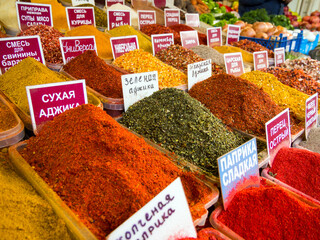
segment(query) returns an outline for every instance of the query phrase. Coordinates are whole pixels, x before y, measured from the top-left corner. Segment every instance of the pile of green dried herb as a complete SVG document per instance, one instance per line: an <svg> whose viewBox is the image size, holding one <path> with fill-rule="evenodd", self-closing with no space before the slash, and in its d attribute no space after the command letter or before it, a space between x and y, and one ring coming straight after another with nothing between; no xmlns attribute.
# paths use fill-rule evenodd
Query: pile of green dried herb
<svg viewBox="0 0 320 240"><path fill-rule="evenodd" d="M244 139L226 128L226 126L198 101L191 97L183 91L173 88L166 88L156 92L152 95L132 105L124 115L121 123L134 131L159 144L166 149L173 152L206 171L218 176L217 158L235 148L243 143Z"/></svg>

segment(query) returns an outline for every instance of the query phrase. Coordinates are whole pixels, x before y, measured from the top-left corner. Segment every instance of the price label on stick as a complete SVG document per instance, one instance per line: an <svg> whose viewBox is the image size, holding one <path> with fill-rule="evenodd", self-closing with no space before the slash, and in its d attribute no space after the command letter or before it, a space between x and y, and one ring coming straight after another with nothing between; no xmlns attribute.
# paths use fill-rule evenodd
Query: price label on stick
<svg viewBox="0 0 320 240"><path fill-rule="evenodd" d="M74 108L80 105L88 103L87 98L87 94L86 89L85 80L74 80L76 81L71 81L56 83L52 83L39 85L27 86L26 88L30 111L31 118L34 132L39 132L43 124L48 121L53 119L55 116L60 114L67 110Z"/></svg>
<svg viewBox="0 0 320 240"><path fill-rule="evenodd" d="M151 71L153 72L149 72L121 75L122 85L123 95L124 101L124 105L125 111L133 104L138 101L144 98L149 96L153 93L159 90L158 77L158 72L156 71Z"/></svg>
<svg viewBox="0 0 320 240"><path fill-rule="evenodd" d="M112 49L113 57L115 59L128 52L137 49L139 49L138 39L136 35L132 35L130 36L118 37L114 37L110 38L111 45Z"/></svg>
<svg viewBox="0 0 320 240"><path fill-rule="evenodd" d="M212 76L212 70L211 59L209 59L203 61L191 64L188 64L188 90L190 90L194 84L195 84L208 78Z"/></svg>
<svg viewBox="0 0 320 240"><path fill-rule="evenodd" d="M84 25L91 25L95 26L95 19L94 8L92 7L67 7L66 10L67 20L69 29L79 26Z"/></svg>
<svg viewBox="0 0 320 240"><path fill-rule="evenodd" d="M125 5L125 0L106 0L105 3L106 6L109 7L113 5L118 3L124 5Z"/></svg>
<svg viewBox="0 0 320 240"><path fill-rule="evenodd" d="M218 158L218 165L221 187L222 197L223 201L224 209L226 209L232 200L235 194L239 191L250 186L259 186L260 182L259 175L259 171L257 149L256 139L254 138L247 142L237 148L226 154Z"/></svg>
<svg viewBox="0 0 320 240"><path fill-rule="evenodd" d="M95 40L95 36L78 36L76 37L63 37L59 38L62 55L64 64L68 63L69 61L88 50L95 50L97 54L97 49Z"/></svg>
<svg viewBox="0 0 320 240"><path fill-rule="evenodd" d="M180 10L178 9L165 9L164 12L165 22L165 26L169 27L170 26L178 24L180 24Z"/></svg>
<svg viewBox="0 0 320 240"><path fill-rule="evenodd" d="M147 239L151 240L168 239L197 238L197 234L193 224L191 215L183 188L180 178L179 177L150 201L137 212L128 219L109 235L107 236L106 240L131 239Z"/></svg>
<svg viewBox="0 0 320 240"><path fill-rule="evenodd" d="M284 63L285 59L285 50L282 46L281 48L275 48L274 51L274 56L275 66L278 67L283 63Z"/></svg>
<svg viewBox="0 0 320 240"><path fill-rule="evenodd" d="M163 49L165 49L169 47L169 46L174 44L174 40L173 33L169 33L167 34L161 34L151 35L152 44L153 50L153 55L154 55L159 51Z"/></svg>
<svg viewBox="0 0 320 240"><path fill-rule="evenodd" d="M31 57L44 64L45 66L45 60L41 43L40 38L37 34L36 36L24 36L20 37L0 38L0 73L4 73L11 67L17 64L25 58Z"/></svg>
<svg viewBox="0 0 320 240"><path fill-rule="evenodd" d="M143 26L152 24L156 24L156 15L155 11L139 10L137 11L138 15L138 21L139 31Z"/></svg>
<svg viewBox="0 0 320 240"><path fill-rule="evenodd" d="M198 33L195 29L195 31L181 31L180 34L181 42L182 46L188 49L199 45Z"/></svg>
<svg viewBox="0 0 320 240"><path fill-rule="evenodd" d="M110 30L117 27L125 25L131 25L131 21L130 12L129 10L107 10L108 20L108 30Z"/></svg>
<svg viewBox="0 0 320 240"><path fill-rule="evenodd" d="M22 31L33 25L42 25L53 26L51 5L49 4L38 4L23 2L16 2L16 8L18 20L19 28Z"/></svg>
<svg viewBox="0 0 320 240"><path fill-rule="evenodd" d="M309 133L311 129L317 127L318 123L318 93L317 93L313 95L306 100L305 115L305 138L307 139Z"/></svg>
<svg viewBox="0 0 320 240"><path fill-rule="evenodd" d="M228 24L230 25L228 25L227 34L227 40L226 38L227 45L229 45L233 42L238 42L240 37L241 27L237 25Z"/></svg>
<svg viewBox="0 0 320 240"><path fill-rule="evenodd" d="M278 151L283 147L290 147L291 145L291 137L290 122L290 118L289 109L287 108L265 124L266 130L267 148L269 156L269 165L272 166L273 161Z"/></svg>
<svg viewBox="0 0 320 240"><path fill-rule="evenodd" d="M185 16L186 25L187 25L191 27L200 27L200 25L199 14L197 13L186 13Z"/></svg>
<svg viewBox="0 0 320 240"><path fill-rule="evenodd" d="M239 76L244 73L244 69L242 56L241 52L235 52L237 53L232 53L224 54L224 58L226 70L227 73L235 76Z"/></svg>
<svg viewBox="0 0 320 240"><path fill-rule="evenodd" d="M86 4L90 4L94 6L95 4L95 0L72 0L71 3L72 1L72 6L76 6Z"/></svg>
<svg viewBox="0 0 320 240"><path fill-rule="evenodd" d="M254 70L259 70L270 67L269 66L268 59L268 55L267 51L261 51L257 52L254 52L253 54L254 66Z"/></svg>
<svg viewBox="0 0 320 240"><path fill-rule="evenodd" d="M220 27L217 27L213 28L207 28L207 45L211 47L221 46L222 44L222 28Z"/></svg>

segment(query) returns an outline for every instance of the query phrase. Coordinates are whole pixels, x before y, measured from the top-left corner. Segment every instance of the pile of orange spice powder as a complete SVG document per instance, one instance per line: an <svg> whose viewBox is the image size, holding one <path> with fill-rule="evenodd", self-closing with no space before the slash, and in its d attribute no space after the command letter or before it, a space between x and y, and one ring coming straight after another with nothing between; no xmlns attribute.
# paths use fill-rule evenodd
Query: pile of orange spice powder
<svg viewBox="0 0 320 240"><path fill-rule="evenodd" d="M183 171L174 165L169 158L150 146L143 140L125 129L102 110L92 105L82 105L74 109L69 110L56 117L50 122L46 123L38 135L29 139L26 148L20 153L34 169L79 217L98 238L102 239L143 206L177 178L181 178L191 211L194 219L205 213L202 202L211 191L208 187L198 180L189 172Z"/></svg>

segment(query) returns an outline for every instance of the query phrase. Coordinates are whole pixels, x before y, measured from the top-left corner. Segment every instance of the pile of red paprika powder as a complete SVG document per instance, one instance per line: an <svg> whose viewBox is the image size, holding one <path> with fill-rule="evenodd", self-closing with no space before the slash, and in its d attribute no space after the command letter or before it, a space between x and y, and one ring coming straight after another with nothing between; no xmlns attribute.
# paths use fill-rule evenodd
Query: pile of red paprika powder
<svg viewBox="0 0 320 240"><path fill-rule="evenodd" d="M83 105L67 111L57 116L51 121L45 124L38 135L29 139L21 154L34 169L78 216L97 237L102 240L107 235L142 207L178 177L181 178L193 218L197 219L206 212L203 205L211 191L205 184L196 179L192 173L180 169L166 156L146 143L143 139L138 137L124 128L101 109L92 105Z"/></svg>
<svg viewBox="0 0 320 240"><path fill-rule="evenodd" d="M313 207L303 202L287 192L282 187L276 186L261 185L260 187L253 187L245 189L237 193L226 210L221 212L218 219L229 228L243 238L247 240L257 240L270 239L274 240L293 239L301 239L316 240L320 239L320 207Z"/></svg>
<svg viewBox="0 0 320 240"><path fill-rule="evenodd" d="M307 150L295 148L281 148L277 154L273 162L272 167L268 172L277 179L298 190L320 201L320 154L312 152Z"/></svg>

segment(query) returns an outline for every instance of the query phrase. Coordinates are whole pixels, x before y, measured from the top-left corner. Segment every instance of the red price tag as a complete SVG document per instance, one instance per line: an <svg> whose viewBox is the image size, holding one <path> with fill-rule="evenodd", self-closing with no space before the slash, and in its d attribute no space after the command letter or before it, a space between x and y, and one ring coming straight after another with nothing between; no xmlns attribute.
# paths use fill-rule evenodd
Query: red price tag
<svg viewBox="0 0 320 240"><path fill-rule="evenodd" d="M227 41L226 39L227 45L229 45L233 42L238 42L239 40L240 35L241 27L237 25L233 25L229 24L228 26L227 37Z"/></svg>
<svg viewBox="0 0 320 240"><path fill-rule="evenodd" d="M131 21L130 12L129 10L109 10L107 11L108 17L108 30L110 30L117 27L125 25L131 25Z"/></svg>
<svg viewBox="0 0 320 240"><path fill-rule="evenodd" d="M95 19L94 8L92 7L67 7L66 10L67 16L67 20L69 29L79 26L84 25L91 25L95 26Z"/></svg>
<svg viewBox="0 0 320 240"><path fill-rule="evenodd" d="M41 42L39 36L21 36L23 37L0 38L0 73L4 73L11 67L17 64L25 58L31 57L44 64L45 66L45 59L43 53Z"/></svg>
<svg viewBox="0 0 320 240"><path fill-rule="evenodd" d="M33 25L42 25L53 26L52 16L51 5L49 4L36 4L24 2L16 2L16 7L18 20L19 28L22 31Z"/></svg>
<svg viewBox="0 0 320 240"><path fill-rule="evenodd" d="M191 27L200 27L200 25L199 14L197 14L188 13L184 15L186 16L185 17L186 25L187 25Z"/></svg>
<svg viewBox="0 0 320 240"><path fill-rule="evenodd" d="M285 58L285 51L284 47L280 47L282 48L275 48L274 51L274 56L275 66L277 67L281 65L283 62L284 64Z"/></svg>
<svg viewBox="0 0 320 240"><path fill-rule="evenodd" d="M224 56L226 71L227 73L232 75L239 76L244 73L244 69L242 56L241 52L236 52L238 53L232 53L224 54Z"/></svg>
<svg viewBox="0 0 320 240"><path fill-rule="evenodd" d="M115 37L110 38L112 48L113 58L115 59L128 52L132 51L136 49L139 49L138 39L136 35L131 35L133 36Z"/></svg>
<svg viewBox="0 0 320 240"><path fill-rule="evenodd" d="M188 48L188 49L199 45L198 33L195 29L195 31L181 31L180 33L181 43L183 47Z"/></svg>
<svg viewBox="0 0 320 240"><path fill-rule="evenodd" d="M317 93L313 95L306 100L305 115L305 134L306 140L311 129L317 126L318 118L318 93Z"/></svg>
<svg viewBox="0 0 320 240"><path fill-rule="evenodd" d="M139 10L137 11L138 15L138 21L139 29L140 31L141 27L146 26L144 25L156 24L156 15L155 11Z"/></svg>
<svg viewBox="0 0 320 240"><path fill-rule="evenodd" d="M115 4L119 3L123 5L125 5L125 1L123 0L106 0L105 3L106 6L109 7Z"/></svg>
<svg viewBox="0 0 320 240"><path fill-rule="evenodd" d="M254 66L254 70L259 70L270 67L269 66L268 59L268 55L267 51L261 51L257 52L254 52L253 54Z"/></svg>
<svg viewBox="0 0 320 240"><path fill-rule="evenodd" d="M282 112L272 119L265 124L266 130L267 147L269 156L270 156L269 165L272 166L272 163L278 151L283 147L290 147L291 145L291 137L290 122L290 118L289 109L287 108Z"/></svg>
<svg viewBox="0 0 320 240"><path fill-rule="evenodd" d="M178 9L166 9L164 10L165 18L165 26L167 26L168 27L173 25L180 24L180 10Z"/></svg>
<svg viewBox="0 0 320 240"><path fill-rule="evenodd" d="M154 55L159 51L163 49L165 49L169 47L169 46L174 44L174 40L173 33L170 33L166 34L161 34L151 35L153 50L153 55Z"/></svg>
<svg viewBox="0 0 320 240"><path fill-rule="evenodd" d="M211 47L220 46L222 45L222 31L221 27L216 27L214 28L208 28L207 31L207 45Z"/></svg>

